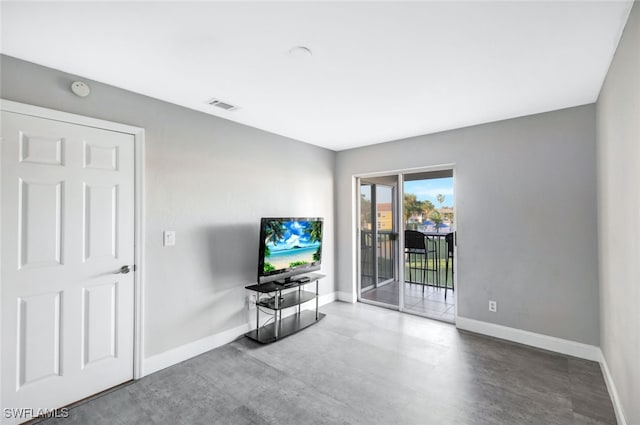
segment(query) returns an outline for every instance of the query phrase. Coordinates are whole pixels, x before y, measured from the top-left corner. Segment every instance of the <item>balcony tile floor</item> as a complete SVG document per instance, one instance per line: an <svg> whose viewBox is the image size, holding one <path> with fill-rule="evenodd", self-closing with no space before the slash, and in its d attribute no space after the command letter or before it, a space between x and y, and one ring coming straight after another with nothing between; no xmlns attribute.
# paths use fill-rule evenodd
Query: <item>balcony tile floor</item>
<svg viewBox="0 0 640 425"><path fill-rule="evenodd" d="M432 318L448 322L453 323L455 318L455 292L451 289L446 289L447 294L445 300L445 289L441 288L417 284L405 283L405 307L407 311L412 312ZM388 304L394 306L398 306L399 302L399 282L391 282L377 288L369 290L363 293L361 297L363 299Z"/></svg>

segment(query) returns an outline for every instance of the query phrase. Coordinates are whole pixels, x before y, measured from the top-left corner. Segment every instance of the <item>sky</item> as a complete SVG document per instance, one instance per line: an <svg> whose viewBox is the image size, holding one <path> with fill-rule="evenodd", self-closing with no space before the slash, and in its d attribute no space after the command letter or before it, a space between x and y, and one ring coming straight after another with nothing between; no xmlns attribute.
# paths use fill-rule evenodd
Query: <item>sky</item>
<svg viewBox="0 0 640 425"><path fill-rule="evenodd" d="M404 183L404 190L405 194L416 194L417 200L421 201L428 200L432 202L435 207L440 207L440 204L438 203L436 198L438 194L445 195L445 200L442 206L453 206L454 202L453 185L453 178L451 177L434 179L410 181Z"/></svg>
<svg viewBox="0 0 640 425"><path fill-rule="evenodd" d="M423 180L410 181L404 183L404 190L405 194L410 193L415 195L419 201L430 200L435 207L441 207L436 198L438 194L445 195L445 200L442 206L448 206L452 207L454 205L453 182L453 177L442 178ZM382 189L378 191L378 202L391 202L391 191ZM360 189L367 199L371 199L369 187L364 187Z"/></svg>

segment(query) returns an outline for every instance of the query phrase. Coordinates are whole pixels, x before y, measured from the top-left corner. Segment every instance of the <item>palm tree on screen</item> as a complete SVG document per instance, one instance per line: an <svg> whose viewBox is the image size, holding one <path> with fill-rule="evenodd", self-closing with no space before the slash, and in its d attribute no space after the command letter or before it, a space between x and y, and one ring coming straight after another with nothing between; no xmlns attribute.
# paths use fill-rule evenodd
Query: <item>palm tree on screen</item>
<svg viewBox="0 0 640 425"><path fill-rule="evenodd" d="M306 229L305 231L309 236L310 242L322 242L322 221L311 221L311 227ZM321 255L321 245L319 245L316 251L313 255L313 261L320 261Z"/></svg>
<svg viewBox="0 0 640 425"><path fill-rule="evenodd" d="M284 238L284 235L286 230L282 222L275 220L266 222L265 231L265 245L271 242L275 245Z"/></svg>
<svg viewBox="0 0 640 425"><path fill-rule="evenodd" d="M312 220L310 229L307 230L309 234L311 243L312 242L321 242L322 238L322 222L320 221L313 221Z"/></svg>

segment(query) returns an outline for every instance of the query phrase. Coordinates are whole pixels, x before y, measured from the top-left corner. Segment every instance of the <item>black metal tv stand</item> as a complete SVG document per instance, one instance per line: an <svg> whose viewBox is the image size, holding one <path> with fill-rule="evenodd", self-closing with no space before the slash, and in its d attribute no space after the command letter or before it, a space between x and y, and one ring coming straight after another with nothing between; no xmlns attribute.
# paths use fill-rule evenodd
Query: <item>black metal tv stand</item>
<svg viewBox="0 0 640 425"><path fill-rule="evenodd" d="M245 333L247 337L263 344L274 342L312 325L323 318L325 314L319 312L318 283L325 275L313 273L297 276L289 281L250 285L245 287L247 290L256 292L256 329ZM260 327L260 307L268 309L273 311L274 319L273 323ZM292 307L297 307L297 312L282 319L282 310ZM315 300L315 310L301 310L301 304ZM304 290L304 285L315 282L315 292ZM289 289L296 289L291 291L282 292Z"/></svg>

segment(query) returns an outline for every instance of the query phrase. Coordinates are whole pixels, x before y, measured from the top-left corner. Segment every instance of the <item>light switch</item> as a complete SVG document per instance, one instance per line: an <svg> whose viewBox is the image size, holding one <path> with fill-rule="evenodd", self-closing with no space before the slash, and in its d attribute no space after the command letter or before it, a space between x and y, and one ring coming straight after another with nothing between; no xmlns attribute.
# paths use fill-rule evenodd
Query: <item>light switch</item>
<svg viewBox="0 0 640 425"><path fill-rule="evenodd" d="M165 247L168 246L174 246L176 241L175 238L176 238L175 231L164 231L163 236L163 243Z"/></svg>

